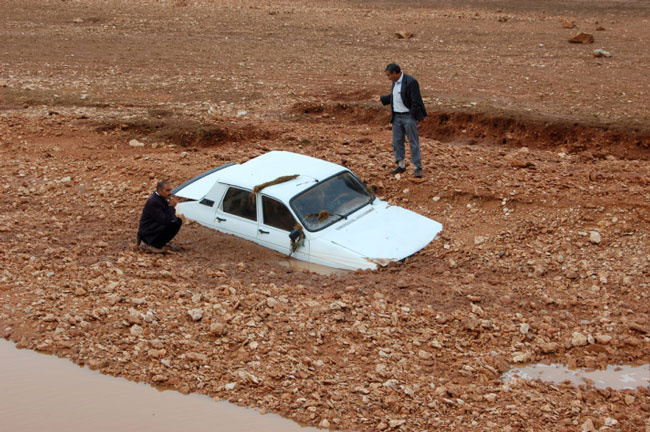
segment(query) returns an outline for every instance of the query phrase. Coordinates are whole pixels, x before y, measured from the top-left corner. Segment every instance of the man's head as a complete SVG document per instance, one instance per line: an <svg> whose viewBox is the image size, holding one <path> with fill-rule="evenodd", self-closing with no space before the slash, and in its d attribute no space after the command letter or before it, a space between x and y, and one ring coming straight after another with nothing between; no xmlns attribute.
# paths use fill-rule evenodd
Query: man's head
<svg viewBox="0 0 650 432"><path fill-rule="evenodd" d="M395 82L397 82L401 76L402 75L400 66L395 63L391 63L386 66L385 71L386 75L390 81Z"/></svg>
<svg viewBox="0 0 650 432"><path fill-rule="evenodd" d="M156 190L158 194L159 195L165 199L169 199L170 195L171 195L172 189L171 184L166 180L164 180L157 183Z"/></svg>

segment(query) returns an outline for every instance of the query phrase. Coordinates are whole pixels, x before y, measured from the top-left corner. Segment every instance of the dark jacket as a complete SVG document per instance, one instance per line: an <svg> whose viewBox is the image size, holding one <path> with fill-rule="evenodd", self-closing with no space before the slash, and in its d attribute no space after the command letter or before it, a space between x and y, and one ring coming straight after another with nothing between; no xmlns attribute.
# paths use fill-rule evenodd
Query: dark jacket
<svg viewBox="0 0 650 432"><path fill-rule="evenodd" d="M400 90L401 97L404 104L409 110L412 116L418 121L422 121L427 115L427 113L421 96L418 81L413 76L403 73L401 89ZM393 100L392 93L395 83L393 83L391 89L391 94L379 97L383 105L391 104L391 117L390 121L392 124L394 117Z"/></svg>
<svg viewBox="0 0 650 432"><path fill-rule="evenodd" d="M154 192L148 199L143 209L139 224L137 236L137 243L144 241L149 244L172 222L176 220L175 208L169 205L165 199Z"/></svg>

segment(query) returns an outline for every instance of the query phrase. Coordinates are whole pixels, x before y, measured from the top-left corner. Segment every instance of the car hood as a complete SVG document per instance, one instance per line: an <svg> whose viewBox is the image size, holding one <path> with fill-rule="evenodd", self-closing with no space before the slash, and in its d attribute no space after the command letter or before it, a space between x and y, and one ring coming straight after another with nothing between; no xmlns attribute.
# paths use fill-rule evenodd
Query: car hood
<svg viewBox="0 0 650 432"><path fill-rule="evenodd" d="M382 205L373 205L369 209L363 208L354 219L343 220L334 225L333 229L326 237L333 243L346 248L380 265L384 265L391 261L401 260L417 252L431 242L442 229L442 225L433 220L398 206Z"/></svg>

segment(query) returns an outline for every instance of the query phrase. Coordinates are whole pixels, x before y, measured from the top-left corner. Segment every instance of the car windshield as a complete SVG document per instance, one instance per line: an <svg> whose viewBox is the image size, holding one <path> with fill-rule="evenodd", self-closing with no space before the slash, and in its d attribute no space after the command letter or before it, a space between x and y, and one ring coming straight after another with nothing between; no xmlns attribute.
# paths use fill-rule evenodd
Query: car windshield
<svg viewBox="0 0 650 432"><path fill-rule="evenodd" d="M322 229L351 214L372 201L374 197L369 193L364 184L347 170L319 183L295 197L291 201L291 205L299 219L307 230L314 231Z"/></svg>

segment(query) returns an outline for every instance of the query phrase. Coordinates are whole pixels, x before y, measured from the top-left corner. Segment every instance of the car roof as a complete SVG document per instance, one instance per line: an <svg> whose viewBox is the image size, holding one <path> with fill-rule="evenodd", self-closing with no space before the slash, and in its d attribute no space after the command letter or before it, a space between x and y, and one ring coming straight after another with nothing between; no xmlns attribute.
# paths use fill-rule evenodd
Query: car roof
<svg viewBox="0 0 650 432"><path fill-rule="evenodd" d="M284 151L272 151L254 158L240 165L234 165L223 170L219 178L219 182L252 190L256 186L275 180L280 177L298 175L295 179L269 186L263 189L262 193L286 202L295 195L319 182L347 169L340 165L320 159L300 154Z"/></svg>

